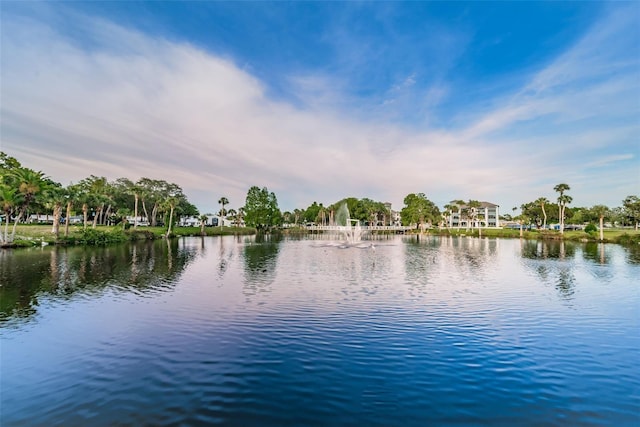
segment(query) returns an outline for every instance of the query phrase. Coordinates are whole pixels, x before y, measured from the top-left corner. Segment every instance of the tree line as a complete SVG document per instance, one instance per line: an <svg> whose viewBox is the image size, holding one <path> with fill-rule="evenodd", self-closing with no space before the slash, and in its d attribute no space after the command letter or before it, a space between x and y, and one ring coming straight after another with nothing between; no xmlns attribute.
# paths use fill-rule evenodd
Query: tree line
<svg viewBox="0 0 640 427"><path fill-rule="evenodd" d="M127 217L133 217L133 228L137 227L139 218L144 218L150 226L166 226L168 236L178 216L199 216L199 211L187 198L178 184L143 177L134 182L127 178L119 178L113 181L92 175L66 187L52 180L41 172L22 166L18 160L0 151L0 208L4 216L4 230L0 231L0 244L10 243L15 237L16 226L32 214L53 213L53 233L58 237L63 223L65 237L69 232L70 219L73 213L81 212L83 228L127 223ZM447 227L452 214L469 224L479 224L483 219L479 216L481 203L476 200L453 200L441 209L423 193L410 193L403 199L404 205L398 215L391 210L390 204L364 198L347 197L328 205L314 201L309 207L280 212L276 195L265 187L253 186L248 190L244 205L237 209L226 209L230 202L224 195L217 200L221 207L218 215L231 219L236 225L245 224L258 230L267 230L284 225L304 225L310 223L322 225L336 225L336 213L345 204L352 218L366 225L393 225L399 221L404 225L423 229L432 226ZM570 207L573 198L568 194L570 186L562 182L553 188L557 195L555 202L542 197L513 208L513 215L506 213L498 218L504 221L517 221L521 227L547 228L547 224L558 223L562 234L565 224L581 224L598 221L602 231L605 220L622 225L634 225L637 230L640 220L640 199L633 194L622 201L622 206L613 208L602 205L590 207ZM203 229L208 216L200 215L200 224ZM13 219L12 233L8 232Z"/></svg>
<svg viewBox="0 0 640 427"><path fill-rule="evenodd" d="M563 232L566 224L592 224L597 223L600 231L600 239L603 239L603 231L605 220L613 224L623 226L633 226L637 231L640 220L640 198L635 195L631 195L622 200L622 205L612 208L602 204L597 204L590 207L570 207L569 204L574 200L568 193L570 186L564 182L553 187L558 195L554 203L545 197L541 197L513 208L514 216L505 216L510 220L516 220L525 226L540 229L546 229L548 224L555 223L559 224L559 232ZM515 215L519 208L520 213Z"/></svg>
<svg viewBox="0 0 640 427"><path fill-rule="evenodd" d="M198 215L198 209L188 201L182 189L178 184L147 178L142 178L134 182L127 178L119 178L110 182L106 178L92 175L66 187L54 181L41 172L23 166L19 161L3 152L0 152L0 207L4 216L4 229L0 234L0 243L9 243L14 240L16 228L21 221L25 221L33 214L52 214L53 222L52 232L59 238L61 231L59 226L63 225L65 237L69 234L69 227L72 214L80 212L82 216L82 225L84 229L101 225L127 223L127 217L133 216L133 228L137 227L140 218L144 218L151 225L168 224L168 234L177 215ZM12 230L9 234L9 226L13 219Z"/></svg>
<svg viewBox="0 0 640 427"><path fill-rule="evenodd" d="M374 224L381 223L386 225L392 220L390 208L384 203L365 198L346 197L336 202L326 206L322 203L314 202L306 208L297 208L292 211L285 211L283 214L283 220L285 224L300 225L311 223L321 225L332 225L336 224L336 214L342 205L346 205L351 218L366 224Z"/></svg>
<svg viewBox="0 0 640 427"><path fill-rule="evenodd" d="M589 207L569 207L573 200L569 194L570 186L561 182L552 188L558 194L554 201L541 197L513 208L513 214L505 213L496 218L502 221L516 221L523 228L547 229L549 224L558 224L560 233L564 232L565 224L573 224L598 223L602 234L605 221L622 226L634 226L637 231L640 221L640 198L632 194L623 200L621 206L612 208L599 204ZM471 227L477 226L485 220L480 214L482 203L477 200L469 200L455 199L444 206L442 210L423 193L410 193L403 200L404 205L399 212L401 225L414 226L419 229L435 226L447 227L450 219L453 215ZM315 201L306 208L287 211L282 214L282 219L285 224L302 225L309 223L324 225L335 225L335 212L346 202L352 218L366 225L392 225L396 219L388 204L366 198L360 199L349 197L326 206Z"/></svg>

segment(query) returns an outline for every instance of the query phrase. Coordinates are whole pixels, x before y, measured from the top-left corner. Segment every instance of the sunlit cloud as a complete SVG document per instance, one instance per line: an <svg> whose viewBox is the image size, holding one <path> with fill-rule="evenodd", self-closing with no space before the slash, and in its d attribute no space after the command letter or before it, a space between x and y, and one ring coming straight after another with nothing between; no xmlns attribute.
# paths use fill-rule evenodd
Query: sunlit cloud
<svg viewBox="0 0 640 427"><path fill-rule="evenodd" d="M533 75L531 81L514 93L498 93L487 111L459 102L460 119L454 128L439 127L427 117L450 94L450 83L443 80L415 96L420 75L406 74L374 103L350 114L357 100L346 91L347 80L324 73L289 76L291 100L272 96L267 84L227 57L220 56L186 42L153 37L95 17L74 15L74 34L82 33L82 43L45 19L29 18L2 19L2 149L66 185L92 174L135 179L144 176L178 182L202 211L214 211L218 197L226 194L234 208L243 204L247 189L253 185L266 186L277 194L283 208L305 207L315 200L329 204L347 196L366 197L392 202L399 209L406 193L424 192L439 205L456 198L475 198L513 206L541 196L553 196L553 184L575 178L572 188L575 202L582 205L601 203L616 205L628 194L638 193L638 179L617 177L618 192L593 193L608 176L607 165L623 166L630 177L638 169L637 120L639 109L638 59L607 48L622 39L634 20L616 9L564 54ZM425 111L423 122L408 124L394 119L410 104L406 100L422 100L413 107ZM378 109L384 99L401 106L387 117ZM370 119L362 111L372 111Z"/></svg>

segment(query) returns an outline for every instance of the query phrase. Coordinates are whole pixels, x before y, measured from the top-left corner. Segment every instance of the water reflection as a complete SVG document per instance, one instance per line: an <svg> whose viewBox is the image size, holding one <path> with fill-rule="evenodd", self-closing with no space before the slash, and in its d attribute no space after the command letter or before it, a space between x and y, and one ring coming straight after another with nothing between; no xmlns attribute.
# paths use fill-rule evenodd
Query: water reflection
<svg viewBox="0 0 640 427"><path fill-rule="evenodd" d="M609 264L609 257L606 252L604 243L595 243L591 242L585 244L583 248L583 257L587 260L589 260L599 264Z"/></svg>
<svg viewBox="0 0 640 427"><path fill-rule="evenodd" d="M56 298L68 299L75 292L92 293L102 292L106 288L123 291L147 292L173 287L175 281L195 254L193 249L178 248L178 240L163 240L105 247L50 247L21 250L4 250L0 252L0 322L12 316L27 317L36 313L39 298L52 296Z"/></svg>
<svg viewBox="0 0 640 427"><path fill-rule="evenodd" d="M168 244L164 241L107 248L47 248L30 251L0 252L0 288L21 294L34 316L0 324L2 339L2 418L5 425L82 425L349 425L358 419L362 425L396 425L400 419L417 426L456 424L527 424L534 419L541 425L637 425L637 357L640 341L637 311L639 266L625 263L623 247L604 246L605 265L580 243L572 246L502 239L430 238L376 244L375 249L340 248L301 240L195 237ZM603 286L597 274L610 269L611 285Z"/></svg>
<svg viewBox="0 0 640 427"><path fill-rule="evenodd" d="M553 285L562 299L566 301L572 301L575 291L576 280L574 272L575 266L573 262L576 251L576 246L572 243L561 241L542 241L526 240L522 239L520 242L521 254L522 258L531 261L523 263L536 273L543 283ZM560 262L549 262L549 260L556 260Z"/></svg>
<svg viewBox="0 0 640 427"><path fill-rule="evenodd" d="M452 258L452 262L457 266L464 267L468 272L474 276L485 273L490 270L490 266L494 263L499 243L499 240L486 238L464 237L455 237L451 236L440 239L440 251L448 257Z"/></svg>
<svg viewBox="0 0 640 427"><path fill-rule="evenodd" d="M433 274L437 271L437 266L440 261L440 257L441 253L439 249L443 244L444 238L442 240L431 236L412 236L405 239L406 244L404 248L405 270L406 282L410 284L417 289L424 290L432 281Z"/></svg>
<svg viewBox="0 0 640 427"><path fill-rule="evenodd" d="M244 292L246 296L254 295L260 292L266 292L276 277L276 270L279 251L279 245L282 239L280 235L258 235L254 238L246 238L242 252L242 258L244 265Z"/></svg>
<svg viewBox="0 0 640 427"><path fill-rule="evenodd" d="M626 251L627 261L628 262L632 264L640 264L640 244L636 245L631 245L625 248Z"/></svg>
<svg viewBox="0 0 640 427"><path fill-rule="evenodd" d="M458 296L477 292L477 286L484 280L492 277L495 272L495 267L498 260L498 250L501 242L497 239L449 236L445 237L431 236L422 236L418 238L412 236L405 239L404 252L404 270L406 281L411 295L416 297L422 294L437 292L437 288ZM446 288L440 285L447 282Z"/></svg>
<svg viewBox="0 0 640 427"><path fill-rule="evenodd" d="M557 279L555 283L555 286L558 291L560 296L567 300L571 300L575 292L575 276L570 268L559 268L557 274Z"/></svg>
<svg viewBox="0 0 640 427"><path fill-rule="evenodd" d="M218 277L221 278L224 276L228 268L230 261L233 256L233 249L234 245L230 248L228 248L228 238L220 237L218 240L218 264L217 269ZM204 236L202 239L204 240Z"/></svg>
<svg viewBox="0 0 640 427"><path fill-rule="evenodd" d="M527 240L521 239L521 253L522 257L532 259L563 259L574 258L576 250L575 244L568 242L551 240L547 241Z"/></svg>

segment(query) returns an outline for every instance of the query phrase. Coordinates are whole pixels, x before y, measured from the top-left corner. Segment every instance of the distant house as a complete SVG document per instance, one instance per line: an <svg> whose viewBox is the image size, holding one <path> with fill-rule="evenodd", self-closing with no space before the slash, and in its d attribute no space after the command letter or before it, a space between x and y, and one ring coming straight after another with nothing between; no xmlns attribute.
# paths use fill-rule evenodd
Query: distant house
<svg viewBox="0 0 640 427"><path fill-rule="evenodd" d="M452 212L449 217L448 226L452 228L472 227L475 228L496 228L500 226L499 219L499 205L488 202L480 202L480 207L476 208L470 208L475 210L475 219L473 220L473 224L469 223L471 219L461 215L461 211L467 208L466 204L458 205L458 212Z"/></svg>
<svg viewBox="0 0 640 427"><path fill-rule="evenodd" d="M226 218L221 217L217 215L206 215L205 226L219 226L222 220L222 225L228 227L232 226L232 222ZM185 227L196 227L201 225L201 221L199 217L195 216L181 217L178 225Z"/></svg>
<svg viewBox="0 0 640 427"><path fill-rule="evenodd" d="M396 226L400 226L401 224L401 219L400 212L392 209L392 204L389 202L385 202L384 204L390 216L387 220L388 221L390 225ZM385 225L387 224L382 224Z"/></svg>
<svg viewBox="0 0 640 427"><path fill-rule="evenodd" d="M143 216L139 216L138 215L137 220L135 216L127 216L126 219L128 223L132 225L132 226L137 224L137 226L149 226L150 224L147 218Z"/></svg>
<svg viewBox="0 0 640 427"><path fill-rule="evenodd" d="M564 231L575 231L584 230L585 226L584 225L574 224L565 224L564 227ZM553 224L549 226L551 230L552 229L558 231L560 230L560 224Z"/></svg>
<svg viewBox="0 0 640 427"><path fill-rule="evenodd" d="M181 217L178 223L179 226L186 227L190 227L199 226L200 224L200 220L198 217L194 216L190 216L188 217ZM205 225L207 225L206 222Z"/></svg>
<svg viewBox="0 0 640 427"><path fill-rule="evenodd" d="M54 216L52 215L48 215L32 214L27 218L26 223L31 224L53 224L54 220Z"/></svg>
<svg viewBox="0 0 640 427"><path fill-rule="evenodd" d="M83 221L83 216L70 216L69 219L69 224L82 224L84 220ZM63 222L65 222L65 221L63 218Z"/></svg>

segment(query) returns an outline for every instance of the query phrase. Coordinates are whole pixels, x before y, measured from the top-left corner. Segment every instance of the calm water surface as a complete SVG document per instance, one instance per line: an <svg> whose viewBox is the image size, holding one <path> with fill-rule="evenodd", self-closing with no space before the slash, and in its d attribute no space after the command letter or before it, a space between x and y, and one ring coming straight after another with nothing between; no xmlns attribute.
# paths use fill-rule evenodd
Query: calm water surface
<svg viewBox="0 0 640 427"><path fill-rule="evenodd" d="M420 241L400 238L374 241L375 247L341 249L324 240L257 241L253 238L213 237L150 242L104 248L43 248L0 252L0 422L1 426L222 425L246 426L321 425L411 426L440 425L640 425L640 251L613 245L553 243L469 238L426 238Z"/></svg>

